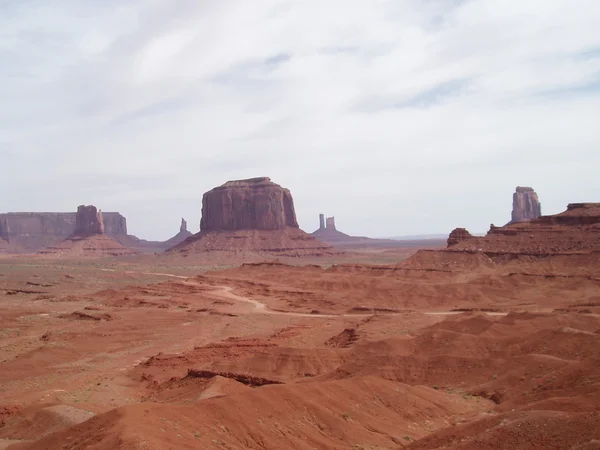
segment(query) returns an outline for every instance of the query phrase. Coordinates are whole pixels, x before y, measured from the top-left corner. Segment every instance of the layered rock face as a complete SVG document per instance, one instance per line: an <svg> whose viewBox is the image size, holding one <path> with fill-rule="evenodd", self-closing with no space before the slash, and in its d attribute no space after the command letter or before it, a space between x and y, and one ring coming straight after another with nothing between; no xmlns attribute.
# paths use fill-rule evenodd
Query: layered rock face
<svg viewBox="0 0 600 450"><path fill-rule="evenodd" d="M202 204L201 232L249 230L282 230L286 228L299 228L296 218L294 206L290 191L274 183L268 177L261 177L246 180L230 181L204 194Z"/></svg>
<svg viewBox="0 0 600 450"><path fill-rule="evenodd" d="M105 234L105 227L103 221L103 214L93 205L86 206L81 204L77 210L75 221L75 228L72 234L68 238L57 244L52 245L40 251L40 254L52 257L92 257L97 258L134 255L137 253L118 242L113 238Z"/></svg>
<svg viewBox="0 0 600 450"><path fill-rule="evenodd" d="M543 216L529 221L515 223L502 227L492 226L485 237L474 237L460 242L453 246L451 250L462 250L482 252L492 256L506 254L546 255L600 252L600 203L577 203L569 204L566 211L557 215Z"/></svg>
<svg viewBox="0 0 600 450"><path fill-rule="evenodd" d="M518 186L513 196L513 206L511 219L510 223L514 223L527 221L541 217L541 205L538 196L531 187L522 187Z"/></svg>
<svg viewBox="0 0 600 450"><path fill-rule="evenodd" d="M447 241L448 248L449 247L453 246L465 240L473 238L474 236L470 234L470 232L464 228L456 228L451 232Z"/></svg>
<svg viewBox="0 0 600 450"><path fill-rule="evenodd" d="M91 206L79 205L76 215L76 224L73 236L82 237L86 237L98 234L105 234L105 229L102 214L95 206L89 205Z"/></svg>
<svg viewBox="0 0 600 450"><path fill-rule="evenodd" d="M58 243L72 235L76 228L76 213L28 213L10 213L0 214L0 221L5 221L8 230L7 235L9 241L18 245L26 251L35 252L41 249ZM103 218L105 234L118 239L123 239L127 237L127 227L125 217L116 212L103 212Z"/></svg>
<svg viewBox="0 0 600 450"><path fill-rule="evenodd" d="M172 248L171 252L193 253L212 252L224 252L235 253L241 256L248 253L265 253L284 256L321 255L330 253L331 247L317 240L300 229L297 223L293 200L290 191L274 183L267 177L255 178L228 182L205 193L203 197L201 227L200 232Z"/></svg>

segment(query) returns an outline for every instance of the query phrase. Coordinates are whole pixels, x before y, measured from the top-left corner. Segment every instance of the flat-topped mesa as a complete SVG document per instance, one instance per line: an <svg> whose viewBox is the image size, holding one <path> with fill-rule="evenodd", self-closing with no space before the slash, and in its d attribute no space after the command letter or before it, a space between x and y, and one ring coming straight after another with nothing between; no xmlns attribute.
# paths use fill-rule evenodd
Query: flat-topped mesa
<svg viewBox="0 0 600 450"><path fill-rule="evenodd" d="M447 243L448 247L453 246L465 240L475 238L468 230L464 228L455 228L450 234Z"/></svg>
<svg viewBox="0 0 600 450"><path fill-rule="evenodd" d="M230 181L205 193L202 202L202 218L200 223L201 231L169 249L168 252L179 252L187 255L192 253L223 252L236 258L254 257L258 254L284 256L322 256L334 254L331 247L301 230L297 223L293 200L290 191L274 183L266 177L234 181Z"/></svg>
<svg viewBox="0 0 600 450"><path fill-rule="evenodd" d="M267 177L262 177L244 180L230 181L205 193L203 197L202 206L201 232L220 231L256 230L281 230L287 228L299 228L296 218L293 201L290 191L274 183Z"/></svg>
<svg viewBox="0 0 600 450"><path fill-rule="evenodd" d="M518 186L513 196L513 205L511 219L510 223L514 223L527 221L535 219L541 216L541 205L538 196L531 187L524 187Z"/></svg>
<svg viewBox="0 0 600 450"><path fill-rule="evenodd" d="M105 230L101 211L98 211L96 207L92 205L86 206L81 204L77 209L75 229L72 236L78 238L87 237L95 235L103 235Z"/></svg>

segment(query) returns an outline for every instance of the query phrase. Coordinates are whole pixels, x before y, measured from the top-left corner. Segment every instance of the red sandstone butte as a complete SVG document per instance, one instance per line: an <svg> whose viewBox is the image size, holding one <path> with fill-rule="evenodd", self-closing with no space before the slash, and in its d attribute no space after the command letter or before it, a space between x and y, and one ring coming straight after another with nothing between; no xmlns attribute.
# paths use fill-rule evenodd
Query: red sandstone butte
<svg viewBox="0 0 600 450"><path fill-rule="evenodd" d="M323 243L301 230L298 225L293 200L290 191L272 182L267 176L242 180L230 181L205 193L203 197L201 227L201 231L170 250L188 253L217 251L234 252L239 254L256 252L280 255L319 255L329 253L332 247Z"/></svg>
<svg viewBox="0 0 600 450"><path fill-rule="evenodd" d="M541 217L541 205L538 196L531 187L524 187L518 186L515 193L513 195L513 208L510 223L514 223L527 221Z"/></svg>

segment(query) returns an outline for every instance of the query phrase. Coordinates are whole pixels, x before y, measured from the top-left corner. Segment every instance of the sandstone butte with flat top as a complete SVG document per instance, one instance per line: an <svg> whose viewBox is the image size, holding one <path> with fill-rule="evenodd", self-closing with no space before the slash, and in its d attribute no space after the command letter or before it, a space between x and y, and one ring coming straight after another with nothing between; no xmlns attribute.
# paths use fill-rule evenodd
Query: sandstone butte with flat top
<svg viewBox="0 0 600 450"><path fill-rule="evenodd" d="M172 248L170 252L190 253L209 252L260 253L285 256L320 256L332 253L332 248L301 230L298 224L291 192L277 184L273 183L267 176L242 180L230 181L205 193L202 202L202 217L199 232Z"/></svg>

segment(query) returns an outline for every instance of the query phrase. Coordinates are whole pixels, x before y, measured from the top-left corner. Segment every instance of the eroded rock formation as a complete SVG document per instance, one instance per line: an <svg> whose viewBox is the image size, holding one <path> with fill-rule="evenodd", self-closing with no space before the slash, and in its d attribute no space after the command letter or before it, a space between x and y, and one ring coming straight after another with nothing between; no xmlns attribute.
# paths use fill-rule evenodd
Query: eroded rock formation
<svg viewBox="0 0 600 450"><path fill-rule="evenodd" d="M74 258L85 257L101 258L108 257L134 255L138 252L132 250L118 242L113 238L105 234L105 230L102 213L93 205L86 206L81 204L77 210L75 221L75 231L66 239L57 244L52 245L40 251L40 254L51 257L76 257Z"/></svg>
<svg viewBox="0 0 600 450"><path fill-rule="evenodd" d="M600 252L600 203L576 203L568 205L567 210L562 213L555 215L543 216L529 221L513 223L502 227L491 226L486 236L482 237L474 237L460 242L452 246L452 250L462 250L482 252L491 256L507 254L542 255L569 254L587 252Z"/></svg>
<svg viewBox="0 0 600 450"><path fill-rule="evenodd" d="M364 236L352 236L337 230L334 216L325 218L325 214L319 214L319 229L310 234L321 241L341 249L351 249L373 247L389 248L404 247L415 244L409 244L409 241L405 241L386 239L377 239Z"/></svg>
<svg viewBox="0 0 600 450"><path fill-rule="evenodd" d="M455 245L462 241L473 238L469 231L464 228L455 228L450 234L447 243L448 247Z"/></svg>
<svg viewBox="0 0 600 450"><path fill-rule="evenodd" d="M206 252L236 252L243 257L244 253L267 253L285 256L316 255L330 253L331 247L323 243L301 230L297 223L293 200L290 191L274 183L267 177L255 178L228 182L205 193L202 202L202 210L201 229L199 233L172 248L173 252L193 253Z"/></svg>
<svg viewBox="0 0 600 450"><path fill-rule="evenodd" d="M244 180L230 181L204 194L202 204L201 232L249 230L282 230L286 228L299 228L296 218L294 206L290 191L274 183L268 177L262 177Z"/></svg>
<svg viewBox="0 0 600 450"><path fill-rule="evenodd" d="M518 186L515 193L513 195L513 206L511 219L510 223L514 223L527 221L541 217L541 205L538 196L531 187L524 187Z"/></svg>
<svg viewBox="0 0 600 450"><path fill-rule="evenodd" d="M180 233L188 232L187 223L187 222L183 217L181 220L180 231Z"/></svg>
<svg viewBox="0 0 600 450"><path fill-rule="evenodd" d="M77 210L76 217L76 225L72 236L82 237L86 237L98 234L103 235L105 231L102 214L95 206L91 205L88 206L80 205Z"/></svg>
<svg viewBox="0 0 600 450"><path fill-rule="evenodd" d="M20 246L24 251L35 252L47 247L57 244L70 236L75 232L76 224L76 213L37 213L28 212L24 213L10 213L0 214L0 221L6 221L7 237L10 242ZM127 238L127 227L125 217L116 212L102 212L105 234L120 240Z"/></svg>

